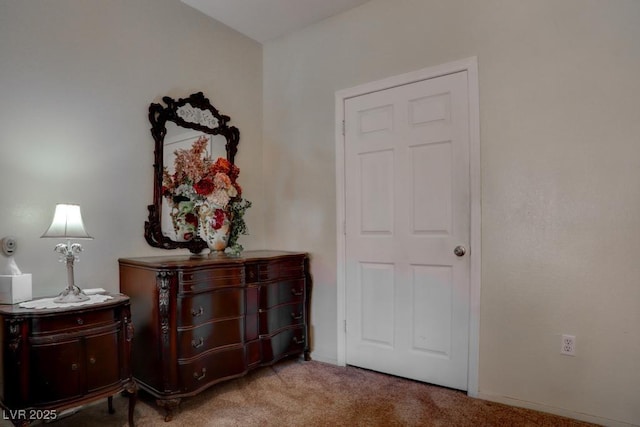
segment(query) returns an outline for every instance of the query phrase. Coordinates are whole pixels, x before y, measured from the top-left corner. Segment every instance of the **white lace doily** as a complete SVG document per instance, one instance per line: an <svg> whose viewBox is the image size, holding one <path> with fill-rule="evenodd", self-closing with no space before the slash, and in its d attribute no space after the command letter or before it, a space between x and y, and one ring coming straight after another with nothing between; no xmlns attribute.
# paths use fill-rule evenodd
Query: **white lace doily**
<svg viewBox="0 0 640 427"><path fill-rule="evenodd" d="M36 309L55 308L65 308L86 305L94 304L103 302L114 298L110 295L96 294L93 295L89 295L89 300L79 302L63 303L58 303L54 302L55 297L39 299L25 302L19 304L19 307L24 308Z"/></svg>

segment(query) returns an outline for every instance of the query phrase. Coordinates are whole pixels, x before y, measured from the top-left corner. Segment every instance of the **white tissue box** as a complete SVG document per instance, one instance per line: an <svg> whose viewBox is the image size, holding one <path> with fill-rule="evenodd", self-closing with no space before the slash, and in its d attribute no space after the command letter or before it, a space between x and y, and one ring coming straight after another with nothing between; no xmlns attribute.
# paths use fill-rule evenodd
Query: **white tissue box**
<svg viewBox="0 0 640 427"><path fill-rule="evenodd" d="M32 274L22 274L20 275L0 275L0 304L14 304L30 300L32 299Z"/></svg>

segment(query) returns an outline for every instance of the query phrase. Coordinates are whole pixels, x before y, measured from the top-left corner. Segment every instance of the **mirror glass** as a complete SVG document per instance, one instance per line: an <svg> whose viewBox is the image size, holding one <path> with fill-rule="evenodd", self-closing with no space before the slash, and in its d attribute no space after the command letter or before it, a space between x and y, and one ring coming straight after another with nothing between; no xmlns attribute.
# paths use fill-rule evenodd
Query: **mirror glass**
<svg viewBox="0 0 640 427"><path fill-rule="evenodd" d="M193 129L183 128L172 122L167 122L166 127L166 134L164 138L163 151L163 167L172 175L175 171L174 162L176 150L189 150L197 139L205 135L209 141L207 145L207 153L212 159L216 159L220 157L227 158L226 147L226 138L222 135L213 135L204 133ZM167 201L166 197L162 197L161 218L161 228L163 236L175 241L187 241L177 235L170 215L172 208Z"/></svg>
<svg viewBox="0 0 640 427"><path fill-rule="evenodd" d="M229 117L220 114L200 91L186 98L177 100L167 97L162 98L166 105L151 104L149 108L149 119L152 124L151 132L155 142L154 185L154 204L149 206L149 219L145 224L145 238L151 246L169 249L187 248L195 254L206 248L206 243L196 235L191 239L187 240L177 235L171 216L172 208L166 198L162 196L163 178L163 170L173 175L175 154L176 150L189 150L195 141L204 136L208 139L207 148L207 155L213 159L224 157L233 164L239 138L238 128L228 126Z"/></svg>

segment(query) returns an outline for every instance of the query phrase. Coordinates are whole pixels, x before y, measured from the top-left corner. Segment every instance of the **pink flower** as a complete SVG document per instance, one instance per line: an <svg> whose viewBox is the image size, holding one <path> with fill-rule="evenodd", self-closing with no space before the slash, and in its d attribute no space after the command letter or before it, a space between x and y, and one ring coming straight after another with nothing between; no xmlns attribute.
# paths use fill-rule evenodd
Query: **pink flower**
<svg viewBox="0 0 640 427"><path fill-rule="evenodd" d="M213 181L216 188L228 189L232 185L231 180L226 174L220 172L215 174L214 181Z"/></svg>

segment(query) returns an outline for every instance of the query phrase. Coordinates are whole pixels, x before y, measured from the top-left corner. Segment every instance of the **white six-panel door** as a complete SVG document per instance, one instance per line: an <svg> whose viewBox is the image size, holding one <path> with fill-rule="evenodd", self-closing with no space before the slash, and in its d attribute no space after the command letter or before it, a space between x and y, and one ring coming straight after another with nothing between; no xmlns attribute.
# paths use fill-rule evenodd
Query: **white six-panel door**
<svg viewBox="0 0 640 427"><path fill-rule="evenodd" d="M345 100L345 195L346 363L391 374L463 390L467 388L469 334L470 268L469 255L470 237L469 115L466 70L456 73L367 94Z"/></svg>

